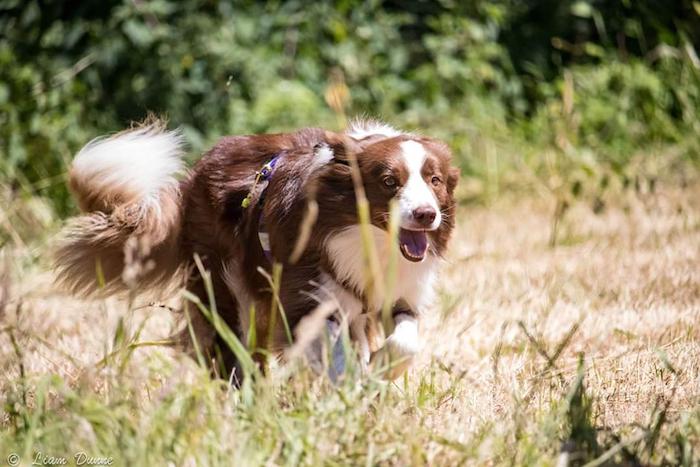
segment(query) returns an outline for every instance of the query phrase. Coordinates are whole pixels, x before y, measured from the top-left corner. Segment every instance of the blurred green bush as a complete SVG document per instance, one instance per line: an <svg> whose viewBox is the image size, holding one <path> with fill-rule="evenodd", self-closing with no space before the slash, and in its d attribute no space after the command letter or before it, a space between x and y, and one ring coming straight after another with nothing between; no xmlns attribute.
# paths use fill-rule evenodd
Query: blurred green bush
<svg viewBox="0 0 700 467"><path fill-rule="evenodd" d="M74 209L65 189L64 173L73 153L92 137L120 129L150 111L168 116L173 125L182 127L195 155L223 134L288 130L308 125L342 127L347 116L370 115L447 139L453 146L476 196L496 194L507 187L524 183L523 167L550 189L557 190L562 183L550 183L553 156L560 180L576 179L581 171L606 180L610 175L625 177L625 168L641 149L656 145L680 145L682 157L697 161L698 110L700 106L700 64L694 48L700 43L700 2L685 0L671 2L618 0L610 1L441 0L412 2L344 0L312 2L295 1L143 0L85 0L80 2L0 0L0 178L15 196L45 195L62 215ZM575 192L578 181L567 184Z"/></svg>

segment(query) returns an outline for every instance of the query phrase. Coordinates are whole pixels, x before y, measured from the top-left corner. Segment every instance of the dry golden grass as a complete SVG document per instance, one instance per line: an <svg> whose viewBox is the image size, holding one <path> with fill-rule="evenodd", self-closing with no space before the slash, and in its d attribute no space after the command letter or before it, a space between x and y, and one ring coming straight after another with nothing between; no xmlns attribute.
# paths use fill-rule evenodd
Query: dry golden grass
<svg viewBox="0 0 700 467"><path fill-rule="evenodd" d="M575 438L562 411L573 411L565 401L578 376L580 355L584 360L585 391L593 405L589 417L600 442L596 456L616 447L652 426L654 417L663 412L662 434L670 436L689 417L697 417L700 400L700 189L660 188L653 196L626 195L612 201L603 213L597 215L581 204L571 209L563 220L556 247L549 246L552 205L539 199L462 209L454 242L440 281L439 301L423 323L424 351L403 384L365 387L367 394L357 393L352 385L334 389L313 382L275 381L274 421L240 421L225 408L228 398L213 404L222 411L209 415L232 420L211 426L217 441L238 432L237 442L215 448L238 451L242 463L398 463L564 463L562 443ZM115 363L97 364L123 344L116 338L121 321L132 331L143 324L138 342L152 342L166 337L177 326L170 311L157 307L139 307L128 313L126 304L115 299L97 302L78 301L54 290L44 262L25 265L7 253L4 260L14 268L14 281L2 322L4 332L0 337L1 386L5 389L4 451L22 443L24 453L59 445L38 435L29 444L7 403L24 391L32 407L36 381L46 374L59 375L67 384L104 402L114 393ZM131 386L129 396L151 419L168 388L194 388L205 375L192 361L168 348L145 345L124 360ZM185 435L177 435L171 451L163 450L157 460L175 459L175 464L225 463L225 459L196 451L181 455L178 445L190 446ZM286 429L309 436L300 452L289 450L294 440L267 445L261 440L283 436ZM674 448L668 439L646 454L646 461L655 463ZM59 389L49 394L58 402L43 412L74 410ZM690 444L700 442L699 424L681 434ZM143 457L141 450L130 454L119 443L122 459ZM337 395L351 401L342 411L335 406ZM640 455L641 442L625 445L633 455ZM394 391L395 396L377 396L385 390ZM240 436L256 426L256 435Z"/></svg>
<svg viewBox="0 0 700 467"><path fill-rule="evenodd" d="M567 214L561 247L548 247L551 210L544 203L522 202L516 206L463 211L457 241L452 245L451 264L443 273L443 288L451 304L442 315L433 315L426 327L427 349L424 365L433 357L463 373L471 383L455 401L455 410L449 414L461 420L498 420L512 415L515 395L531 393L534 403L547 403L560 384L554 377L542 388L541 373L547 362L538 350L553 354L558 344L577 326L572 337L549 373L561 373L568 382L576 372L579 352L584 354L587 362L586 380L589 390L597 396L596 408L601 426L613 428L646 421L655 402L669 400L672 414L698 406L700 398L700 192L665 189L644 201L632 196L598 216L582 205ZM668 371L660 355L665 355L677 374ZM446 425L464 427L463 423L454 422Z"/></svg>

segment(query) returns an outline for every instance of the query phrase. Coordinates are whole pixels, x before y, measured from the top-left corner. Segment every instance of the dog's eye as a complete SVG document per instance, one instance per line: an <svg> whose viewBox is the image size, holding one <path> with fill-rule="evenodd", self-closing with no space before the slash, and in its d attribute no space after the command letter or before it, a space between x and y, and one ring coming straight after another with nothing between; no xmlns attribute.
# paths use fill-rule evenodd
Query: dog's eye
<svg viewBox="0 0 700 467"><path fill-rule="evenodd" d="M385 186L392 188L396 186L397 182L396 178L392 176L388 176L383 179L383 184L384 182Z"/></svg>
<svg viewBox="0 0 700 467"><path fill-rule="evenodd" d="M442 182L442 180L437 176L433 176L431 180L431 182L433 186L437 186L441 184Z"/></svg>

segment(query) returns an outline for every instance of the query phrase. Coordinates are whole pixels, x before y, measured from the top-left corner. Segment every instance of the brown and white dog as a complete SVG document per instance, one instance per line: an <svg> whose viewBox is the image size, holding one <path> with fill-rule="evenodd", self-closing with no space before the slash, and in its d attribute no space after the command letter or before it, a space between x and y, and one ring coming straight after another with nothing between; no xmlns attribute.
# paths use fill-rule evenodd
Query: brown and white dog
<svg viewBox="0 0 700 467"><path fill-rule="evenodd" d="M438 140L406 133L374 121L357 121L343 134L312 128L286 134L224 137L186 173L182 164L183 142L178 132L167 131L161 122L154 121L113 136L92 141L77 154L70 172L70 186L85 214L71 221L57 256L58 279L76 293L85 295L156 289L180 276L188 290L208 303L204 280L192 265L196 254L210 273L218 313L245 343L249 329L264 337L270 325L273 298L267 278L258 270L270 271L272 260L283 265L278 297L291 330L321 302L330 298L338 305L334 320L348 325L363 362L369 362L371 349L366 337L367 316L378 312L386 299L394 304L395 327L383 346L395 358L411 359L418 349L418 319L430 300L434 277L454 225L454 193L459 171L451 165L450 148ZM380 267L386 268L390 252L388 228L390 200L397 200L400 220L397 283L390 298L374 292L370 296L350 160L355 156L370 209L371 232ZM277 353L290 343L279 318L266 348ZM194 323L199 340L212 349L217 336L201 317ZM314 222L304 235L303 250L297 252L301 225ZM256 173L272 161L267 174L256 181ZM309 204L315 202L317 216L308 217ZM255 309L255 322L250 325L250 307ZM225 357L230 370L235 361Z"/></svg>

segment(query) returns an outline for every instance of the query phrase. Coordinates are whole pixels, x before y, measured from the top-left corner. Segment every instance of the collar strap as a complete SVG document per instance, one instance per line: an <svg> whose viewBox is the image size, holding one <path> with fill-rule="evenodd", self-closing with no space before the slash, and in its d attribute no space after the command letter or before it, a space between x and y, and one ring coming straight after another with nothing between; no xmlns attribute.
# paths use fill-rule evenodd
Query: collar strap
<svg viewBox="0 0 700 467"><path fill-rule="evenodd" d="M262 167L259 171L256 171L255 178L252 186L246 197L242 201L241 206L244 210L249 207L258 186L263 185L261 193L257 200L257 204L260 208L258 223L258 238L262 249L268 261L272 262L273 260L264 214L263 204L265 196L265 191L272 177L275 168L280 158L286 154L286 151L281 151L265 164Z"/></svg>
<svg viewBox="0 0 700 467"><path fill-rule="evenodd" d="M286 153L286 151L282 151L276 155L270 160L258 171L256 171L252 187L241 203L241 207L245 209L249 207L257 187L257 186L263 182L266 184L263 190L266 188L267 184L272 177L275 167L280 157ZM263 201L262 196L258 201L258 205Z"/></svg>

